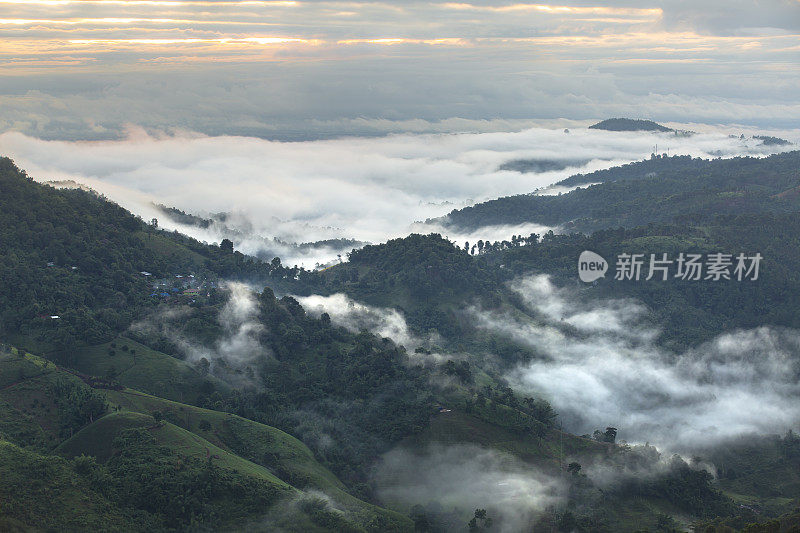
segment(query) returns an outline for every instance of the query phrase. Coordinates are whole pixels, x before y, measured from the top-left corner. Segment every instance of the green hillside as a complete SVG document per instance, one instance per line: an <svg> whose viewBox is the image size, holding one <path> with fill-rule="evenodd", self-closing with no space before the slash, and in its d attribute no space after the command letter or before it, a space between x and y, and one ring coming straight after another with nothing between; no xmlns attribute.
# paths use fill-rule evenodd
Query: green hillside
<svg viewBox="0 0 800 533"><path fill-rule="evenodd" d="M425 426L430 402L423 371L405 365L407 355L398 346L368 334L355 334L308 315L292 297L276 298L271 288L257 297L253 331L262 332L248 339L259 347L245 365L234 364L217 355L230 333L220 321L231 294L222 281L243 279L258 286L284 287L300 285L303 293L312 290L320 276L301 269L283 267L277 259L268 263L233 251L230 246L210 246L178 234L162 231L100 197L78 190L58 190L35 183L5 158L0 161L0 251L0 277L4 282L0 295L0 339L42 355L106 388L126 386L178 401L229 412L292 432L311 446L317 458L359 496L370 498L365 484L372 461L402 438ZM187 345L200 346L213 361L189 358ZM189 280L203 288L184 295ZM238 385L231 388L221 378Z"/></svg>
<svg viewBox="0 0 800 533"><path fill-rule="evenodd" d="M9 442L0 439L0 530L12 532L16 531L91 530L114 531L145 531L158 529L158 522L150 516L127 509L113 503L100 488L93 486L92 482L76 472L74 463L59 457L42 455L21 448Z"/></svg>
<svg viewBox="0 0 800 533"><path fill-rule="evenodd" d="M650 120L621 118L606 119L589 127L589 129L595 129L611 131L645 131L672 132L673 130Z"/></svg>
<svg viewBox="0 0 800 533"><path fill-rule="evenodd" d="M155 444L165 446L184 458L205 459L211 457L216 465L245 475L256 477L272 484L281 489L290 490L290 486L276 477L265 468L235 455L218 447L199 436L168 422L155 421L152 416L139 413L120 411L110 413L87 426L58 446L54 452L67 458L73 458L83 455L95 457L101 462L107 462L114 454L113 442L123 431L136 428L143 429L154 438Z"/></svg>
<svg viewBox="0 0 800 533"><path fill-rule="evenodd" d="M89 375L107 377L127 387L141 390L170 399L192 403L196 403L203 391L215 390L224 394L230 392L230 386L212 375L203 375L194 367L184 361L152 349L127 337L121 336L102 344L76 348L69 352L48 354L52 359L64 362L76 370Z"/></svg>
<svg viewBox="0 0 800 533"><path fill-rule="evenodd" d="M106 409L104 396L86 385L81 379L69 373L58 370L53 363L15 349L12 353L0 354L0 382L5 383L0 390L0 401L5 408L0 415L0 436L39 451L50 450L59 442L104 413Z"/></svg>
<svg viewBox="0 0 800 533"><path fill-rule="evenodd" d="M204 244L174 232L163 231L133 215L116 204L90 192L76 189L58 189L36 183L7 158L0 158L0 281L0 337L38 353L48 353L108 342L162 302L161 298L153 296L152 280L175 280L176 276L191 275L210 283L223 279L269 280L272 285L280 286L285 278L304 278L312 276L309 271L282 267L279 262L267 263L226 248Z"/></svg>
<svg viewBox="0 0 800 533"><path fill-rule="evenodd" d="M476 327L470 308L500 313L534 326L542 321L508 285L517 276L547 272L556 284L574 284L576 255L587 248L610 258L621 249L646 253L688 251L760 251L768 260L757 284L704 284L700 294L686 284L613 283L607 279L576 289L584 298L633 297L651 308L650 319L661 328L657 342L674 349L692 347L730 328L769 325L800 328L792 295L800 289L800 219L796 206L798 152L758 160L706 161L658 158L596 177L601 184L551 199L503 199L454 214L480 226L496 215L527 221L532 212L569 218L572 224L632 226L586 234L515 236L503 242L452 243L438 235L414 235L354 251L346 262L316 274L246 257L225 246L210 246L159 229L88 193L56 190L33 183L7 161L0 161L0 179L11 193L0 200L22 223L0 219L0 278L16 289L0 291L1 341L26 347L22 351L0 344L0 439L23 457L19 464L52 461L57 472L4 464L12 480L27 475L31 491L44 485L45 473L63 479L55 496L69 500L83 495L91 503L86 513L58 518L63 507L49 513L36 498L0 508L1 519L15 527L68 528L77 520L125 530L176 530L223 529L315 531L438 531L432 523L447 523L449 530L462 531L476 509L440 509L452 500L435 496L419 502L384 500L373 473L385 455L399 449L423 451L435 444L478 446L551 476L568 490L564 502L537 515L536 529L571 531L624 531L679 528L698 520L725 520L740 528L759 510L772 517L790 510L796 483L793 436L732 450L711 460L728 466L716 480L694 458L664 457L653 447L617 444L614 427L591 438L559 432L558 415L543 398L521 396L505 379L509 371L542 356L537 349L503 333ZM357 332L337 325L327 313L309 314L293 296L276 297L274 288L297 295L344 293L360 302L397 310L416 337L407 348L364 330ZM594 469L635 472L607 486L591 478ZM27 202L34 215L21 214L16 204ZM226 285L224 280L246 280L253 285ZM679 224L656 223L679 215ZM77 258L100 257L77 265Z"/></svg>
<svg viewBox="0 0 800 533"><path fill-rule="evenodd" d="M311 487L326 491L335 490L342 493L344 486L332 473L317 463L312 453L304 444L285 432L232 414L204 409L167 400L132 390L128 389L120 391L107 391L106 396L113 407L149 415L157 411L168 421L204 438L211 443L269 468L288 483L303 489Z"/></svg>
<svg viewBox="0 0 800 533"><path fill-rule="evenodd" d="M693 159L687 156L661 157L566 179L558 185L570 186L594 184L555 196L517 195L492 200L451 212L438 221L453 228L473 230L488 225L535 223L553 226L563 226L568 231L590 232L606 228L629 227L677 220L701 220L724 214L737 215L747 213L758 214L767 213L776 214L800 211L797 195L792 193L800 184L800 152L795 151L762 158L741 158L706 160Z"/></svg>
<svg viewBox="0 0 800 533"><path fill-rule="evenodd" d="M130 390L108 391L106 395L111 405L122 409L148 414L158 412L166 420L199 436L212 445L265 468L286 483L304 491L319 490L332 499L342 508L358 516L360 521L367 522L378 516L385 516L387 520L403 522L404 518L357 499L350 495L342 482L332 473L318 462L309 448L297 439L278 429L234 415L186 405Z"/></svg>
<svg viewBox="0 0 800 533"><path fill-rule="evenodd" d="M74 493L62 494L57 483L51 490L65 499L97 499L97 505L112 509L108 517L93 511L73 517L44 513L35 521L27 513L38 513L33 505L0 510L0 516L15 527L34 526L48 520L68 527L72 520L113 524L118 520L123 531L183 527L196 520L225 527L265 518L288 531L372 530L379 525L384 530L398 531L408 529L410 522L405 516L365 503L349 495L341 481L317 462L309 449L296 439L279 430L237 416L186 405L131 390L93 390L76 377L35 356L13 350L0 357L0 438L9 439L8 450L18 450L17 445L31 448L27 459L52 463L57 475L68 478L78 472L95 480L99 488L88 490L77 484ZM209 467L219 487L199 493L196 501L186 501L183 515L171 518L168 499L154 506L147 502L146 491L170 492L162 483L193 488L196 475L207 476ZM102 410L76 422L65 415L75 416L74 409L66 410L56 392L65 390L64 382L71 384L65 399L102 397ZM146 474L153 484L140 487L140 493L126 494L134 477ZM181 474L169 481L162 476L167 465L174 465ZM101 484L111 484L122 492L100 490ZM8 480L23 474L10 469ZM48 454L52 452L73 462L69 463ZM317 493L326 495L323 501L313 495ZM163 472L154 478L152 468ZM143 527L136 520L152 525ZM233 486L241 488L227 494Z"/></svg>

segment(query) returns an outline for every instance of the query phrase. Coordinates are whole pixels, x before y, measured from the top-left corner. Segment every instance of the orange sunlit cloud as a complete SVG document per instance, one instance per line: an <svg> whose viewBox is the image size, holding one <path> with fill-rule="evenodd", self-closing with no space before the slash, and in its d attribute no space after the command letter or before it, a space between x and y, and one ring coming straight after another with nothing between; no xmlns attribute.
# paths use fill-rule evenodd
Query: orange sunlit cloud
<svg viewBox="0 0 800 533"><path fill-rule="evenodd" d="M643 43L663 43L657 47L648 47L648 50L655 51L661 50L664 42L674 45L690 45L699 49L711 50L725 45L738 46L748 44L750 48L755 48L754 43L766 41L797 40L800 35L779 35L754 38L750 36L711 36L690 32L629 32L627 33L591 35L568 35L525 37L501 37L479 38L475 40L486 42L505 42L550 44L567 46L584 45L592 47L613 46L623 46L628 47Z"/></svg>
<svg viewBox="0 0 800 533"><path fill-rule="evenodd" d="M126 6L163 6L170 7L193 6L244 6L287 7L299 5L299 1L291 0L235 0L223 2L216 2L204 0L0 0L0 4L31 5L57 6L72 5L103 5Z"/></svg>
<svg viewBox="0 0 800 533"><path fill-rule="evenodd" d="M740 37L706 35L690 31L668 31L656 22L662 17L662 8L589 5L581 6L522 3L500 6L480 5L467 2L392 4L384 1L332 0L309 2L290 0L29 0L0 0L0 5L51 6L121 6L95 10L97 17L79 16L96 8L73 12L72 8L31 10L15 9L14 16L0 17L0 31L3 36L0 57L43 62L69 54L94 55L109 65L153 61L194 61L190 58L240 61L265 59L287 61L316 58L337 60L365 53L379 55L378 47L419 47L409 53L428 54L421 47L467 47L499 53L514 49L569 61L602 56L601 60L625 60L652 53L654 59L675 59L677 54L708 57L714 53L754 53L759 50L791 50L780 36ZM258 11L259 6L303 6L299 10ZM209 6L233 9L212 14ZM385 8L397 9L397 17L386 16ZM178 6L200 6L176 14ZM485 22L487 16L498 18L488 28ZM125 6L146 6L127 10ZM414 20L425 22L411 27ZM371 44L376 48L363 52Z"/></svg>
<svg viewBox="0 0 800 533"><path fill-rule="evenodd" d="M202 25L230 25L253 26L273 26L278 24L274 23L247 21L228 21L206 20L186 19L164 18L128 18L106 17L104 18L49 19L0 19L0 26L7 25L57 25L68 26L91 25L112 25L117 24L121 25L136 24L179 24Z"/></svg>
<svg viewBox="0 0 800 533"><path fill-rule="evenodd" d="M416 44L439 45L454 45L458 46L467 44L467 40L460 38L447 38L425 39L393 38L379 38L375 39L350 39L337 41L337 44L345 45L360 44L398 45L403 44Z"/></svg>
<svg viewBox="0 0 800 533"><path fill-rule="evenodd" d="M685 97L679 111L693 119L713 108L734 108L719 104L727 94L738 102L748 90L761 102L772 95L777 103L800 101L796 72L800 50L796 13L800 0L773 2L732 2L722 17L702 2L567 0L0 0L0 73L13 82L0 89L0 124L32 123L32 131L45 131L44 121L27 119L25 108L58 123L57 129L72 132L87 117L112 129L119 120L190 124L203 131L228 132L232 124L269 123L268 128L304 128L309 117L346 117L390 113L408 117L516 116L523 110L550 115L621 113L608 102L629 106L642 101L649 110L653 100L639 95L659 94L665 107ZM766 110L760 103L747 112L754 117L773 116L785 122L791 118L786 111ZM215 117L201 117L182 111L182 102L195 100ZM50 103L59 98L75 99L76 105L58 109ZM695 106L700 89L720 97ZM75 93L94 85L109 88L85 96ZM30 102L17 94L17 87L32 87ZM159 86L153 80L163 80L164 99L154 98ZM60 84L60 80L81 79L81 84ZM252 102L265 101L254 114ZM247 82L238 84L236 76L243 75ZM739 117L738 109L725 113Z"/></svg>
<svg viewBox="0 0 800 533"><path fill-rule="evenodd" d="M447 3L443 6L450 9L497 12L534 11L557 14L574 14L578 15L589 14L612 15L627 15L661 17L663 11L659 8L625 8L598 6L558 6L542 4L525 4L523 3L504 6L485 6L466 3Z"/></svg>
<svg viewBox="0 0 800 533"><path fill-rule="evenodd" d="M259 44L263 45L293 43L312 44L316 44L320 42L316 40L309 40L297 38L273 37L248 37L244 38L176 38L172 39L168 38L160 39L156 38L150 39L145 38L135 39L75 39L67 41L71 44L76 45L102 45L106 44L117 45L154 45L177 44Z"/></svg>
<svg viewBox="0 0 800 533"><path fill-rule="evenodd" d="M177 37L173 36L126 38L20 39L6 42L0 54L7 57L14 55L32 58L37 56L50 60L54 55L71 54L76 50L100 54L118 49L139 51L146 55L165 46L190 47L196 51L201 49L220 58L228 52L244 53L250 50L257 54L260 48L289 45L318 47L328 49L334 46L372 45L393 46L419 45L464 47L534 45L538 52L566 52L564 59L580 54L580 50L615 50L607 59L629 59L631 54L660 54L652 59L669 58L676 53L706 54L717 51L740 52L758 49L767 46L779 50L784 43L795 42L800 36L794 35L774 36L759 38L735 36L721 36L711 37L690 32L676 33L662 33L631 32L624 34L518 37L452 37L434 38L380 37L344 39L307 38L283 36Z"/></svg>

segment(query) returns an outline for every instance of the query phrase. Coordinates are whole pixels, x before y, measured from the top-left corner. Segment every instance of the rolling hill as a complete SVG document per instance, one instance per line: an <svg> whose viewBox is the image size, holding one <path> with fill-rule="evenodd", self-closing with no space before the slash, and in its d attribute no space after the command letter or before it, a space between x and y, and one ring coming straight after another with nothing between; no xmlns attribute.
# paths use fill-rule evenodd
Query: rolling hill
<svg viewBox="0 0 800 533"><path fill-rule="evenodd" d="M669 132L675 131L650 120L619 118L610 118L589 126L589 129L596 129L610 131L646 131Z"/></svg>
<svg viewBox="0 0 800 533"><path fill-rule="evenodd" d="M588 185L557 196L518 195L501 198L451 212L445 217L436 221L454 229L475 230L483 226L534 223L588 233L606 228L629 227L679 220L699 220L726 214L799 212L800 208L796 195L790 193L800 185L800 152L795 151L762 158L743 158L700 160L684 156L662 157L584 175L576 175L557 184L567 186Z"/></svg>
<svg viewBox="0 0 800 533"><path fill-rule="evenodd" d="M296 439L279 430L233 415L182 404L125 388L117 390L91 389L75 376L38 357L15 350L0 357L0 406L4 406L0 427L1 454L20 456L19 471L13 469L14 462L3 463L9 483L24 473L26 461L53 464L42 472L75 486L74 494L62 494L56 482L51 489L65 498L81 498L113 510L108 517L86 508L86 517L79 513L75 519L91 525L93 519L114 528L114 520L120 520L120 530L140 530L187 525L167 517L168 507L148 507L144 500L130 501L120 494L103 493L100 489L89 490L68 479L86 475L85 468L109 482L125 485L131 472L145 472L153 461L176 466L177 470L212 468L219 472L220 488L197 500L218 508L218 512L201 516L185 515L180 520L201 519L225 528L264 519L277 520L286 531L360 530L380 524L389 530L407 530L408 518L353 498L333 474L317 462L310 450ZM35 500L0 510L9 524L33 526L50 522L70 525L68 514L55 507L52 514L36 511ZM65 397L71 399L89 394L104 400L103 410L84 417L78 425L71 425L61 399L53 393L64 380L74 387ZM248 490L226 494L222 487L230 483L243 484ZM29 472L28 484L44 483L35 470ZM281 505L280 511L271 515L263 505ZM14 486L0 482L0 493L6 494ZM325 494L322 506L314 494ZM300 502L299 507L288 506L291 501ZM172 480L187 485L192 480ZM126 439L134 439L129 449Z"/></svg>

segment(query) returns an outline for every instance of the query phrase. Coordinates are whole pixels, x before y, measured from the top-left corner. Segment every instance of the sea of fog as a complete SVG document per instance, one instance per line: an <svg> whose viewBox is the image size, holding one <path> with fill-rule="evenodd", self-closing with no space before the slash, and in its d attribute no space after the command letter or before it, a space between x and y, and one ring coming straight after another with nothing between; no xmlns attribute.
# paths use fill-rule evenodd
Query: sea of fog
<svg viewBox="0 0 800 533"><path fill-rule="evenodd" d="M94 142L46 141L11 132L0 135L0 154L11 157L37 181L69 180L86 185L148 220L157 217L162 228L175 229L207 242L219 242L226 232L235 231L235 247L245 253L281 256L285 264L298 264L309 268L329 261L350 250L351 245L296 248L283 243L302 243L343 238L375 243L414 232L440 232L456 241L497 240L549 229L533 223L522 226L487 227L465 235L420 221L445 215L451 210L501 196L535 192L542 194L564 192L549 186L573 174L589 172L647 158L658 146L658 152L703 157L765 155L785 148L764 146L750 137L754 134L777 135L798 143L800 131L747 131L729 127L705 128L703 132L686 138L667 133L611 132L581 128L535 128L512 132L441 134L400 134L377 138L347 138L298 142L279 142L247 137L209 137L196 134L154 136L132 128L125 140ZM215 224L205 229L171 222L153 206L154 202L199 215L227 213L224 229ZM531 162L526 172L500 169L505 163L522 160Z"/></svg>

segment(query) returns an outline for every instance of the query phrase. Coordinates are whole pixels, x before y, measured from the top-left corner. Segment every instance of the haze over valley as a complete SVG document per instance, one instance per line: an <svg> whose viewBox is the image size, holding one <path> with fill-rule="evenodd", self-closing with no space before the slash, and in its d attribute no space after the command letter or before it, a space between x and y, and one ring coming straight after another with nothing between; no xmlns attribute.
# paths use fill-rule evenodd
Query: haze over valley
<svg viewBox="0 0 800 533"><path fill-rule="evenodd" d="M791 149L800 139L798 131L769 131L790 144L764 144L757 130L728 127L706 128L708 132L689 135L591 130L582 127L569 129L539 128L508 132L449 134L404 134L378 138L353 138L285 143L252 138L187 135L153 137L140 130L130 132L126 140L90 142L44 141L14 133L0 134L0 152L7 154L39 181L69 181L87 186L148 220L157 218L161 226L212 243L230 237L237 250L269 259L278 255L287 263L311 268L317 263L326 264L352 250L352 241L378 243L413 232L439 232L455 241L504 240L515 234L546 233L545 223L535 220L509 227L491 227L462 231L423 221L447 215L450 211L502 196L530 193L557 194L573 187L551 188L554 184L576 173L586 173L648 158L653 152L705 157L762 156ZM222 212L226 219L200 228L174 220L152 205L165 205L205 219ZM346 243L327 243L299 249L286 245L326 241L346 238ZM529 168L510 166L513 162L528 162Z"/></svg>

